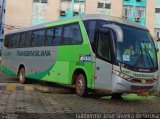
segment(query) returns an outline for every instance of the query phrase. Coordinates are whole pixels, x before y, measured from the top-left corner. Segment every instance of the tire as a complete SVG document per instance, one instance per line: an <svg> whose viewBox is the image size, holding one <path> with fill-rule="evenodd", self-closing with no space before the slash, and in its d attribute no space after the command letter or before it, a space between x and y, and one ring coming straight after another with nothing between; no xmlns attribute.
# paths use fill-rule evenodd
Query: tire
<svg viewBox="0 0 160 119"><path fill-rule="evenodd" d="M82 97L87 96L88 92L87 84L85 76L83 74L79 74L76 79L76 91L77 95L78 95Z"/></svg>
<svg viewBox="0 0 160 119"><path fill-rule="evenodd" d="M19 83L24 84L26 83L25 73L25 69L24 68L20 68L18 76L19 79Z"/></svg>
<svg viewBox="0 0 160 119"><path fill-rule="evenodd" d="M122 100L123 98L122 97L122 93L116 93L112 95L111 99L118 100Z"/></svg>

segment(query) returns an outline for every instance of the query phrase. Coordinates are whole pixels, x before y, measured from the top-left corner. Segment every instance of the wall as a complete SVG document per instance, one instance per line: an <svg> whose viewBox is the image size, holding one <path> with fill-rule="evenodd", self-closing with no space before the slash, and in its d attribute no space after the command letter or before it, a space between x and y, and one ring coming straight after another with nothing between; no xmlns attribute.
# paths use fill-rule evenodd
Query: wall
<svg viewBox="0 0 160 119"><path fill-rule="evenodd" d="M146 24L146 4L147 0L142 0L139 2L135 0L126 0L128 1L124 0L123 1L123 7L124 5L123 9L123 16L127 16L125 14L125 10L124 12L125 9L129 9L129 16L128 14L127 19L129 19L131 21L136 22L140 24L145 26ZM140 12L141 12L141 14L137 14Z"/></svg>
<svg viewBox="0 0 160 119"><path fill-rule="evenodd" d="M85 10L85 14L96 14L97 12L97 6L98 0L86 0L86 4L85 7L86 5Z"/></svg>
<svg viewBox="0 0 160 119"><path fill-rule="evenodd" d="M33 0L7 0L6 3L6 13L5 22L8 26L8 28L5 28L5 32L9 32L8 31L17 29L27 27L32 25L33 20L32 12L33 4ZM45 10L46 17L45 22L51 21L60 19L59 18L59 12L60 0L48 0L48 2L46 8L46 12ZM38 21L39 24L45 21ZM38 24L37 23L33 23L33 25L36 24ZM35 20L34 22L36 22Z"/></svg>
<svg viewBox="0 0 160 119"><path fill-rule="evenodd" d="M6 0L6 11L5 24L9 25L7 30L5 27L5 32L9 31L10 30L14 30L16 28L23 28L29 26L31 26L32 22L32 0ZM14 26L12 27L9 26Z"/></svg>
<svg viewBox="0 0 160 119"><path fill-rule="evenodd" d="M121 17L122 17L123 4L123 0L112 0L111 6L112 16Z"/></svg>
<svg viewBox="0 0 160 119"><path fill-rule="evenodd" d="M154 37L154 25L155 11L155 0L147 0L146 13L146 26L150 31L150 32Z"/></svg>
<svg viewBox="0 0 160 119"><path fill-rule="evenodd" d="M160 37L160 0L156 0L155 7L156 5L157 12L155 12L155 25L154 23L155 31L155 37Z"/></svg>
<svg viewBox="0 0 160 119"><path fill-rule="evenodd" d="M60 9L60 0L48 0L47 14L47 21L59 20L57 19L59 19Z"/></svg>

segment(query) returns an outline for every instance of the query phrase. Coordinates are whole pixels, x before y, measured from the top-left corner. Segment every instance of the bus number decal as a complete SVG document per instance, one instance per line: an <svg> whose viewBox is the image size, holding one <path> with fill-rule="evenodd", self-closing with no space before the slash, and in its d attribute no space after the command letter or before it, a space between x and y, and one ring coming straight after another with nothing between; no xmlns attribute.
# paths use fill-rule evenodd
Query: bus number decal
<svg viewBox="0 0 160 119"><path fill-rule="evenodd" d="M83 62L91 62L91 55L84 55L80 56L80 61Z"/></svg>

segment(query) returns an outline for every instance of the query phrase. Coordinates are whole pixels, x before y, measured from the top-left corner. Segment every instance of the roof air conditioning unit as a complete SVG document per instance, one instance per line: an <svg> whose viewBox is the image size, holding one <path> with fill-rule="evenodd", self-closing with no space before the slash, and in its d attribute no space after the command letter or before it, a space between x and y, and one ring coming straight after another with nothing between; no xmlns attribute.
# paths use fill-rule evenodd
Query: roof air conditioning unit
<svg viewBox="0 0 160 119"><path fill-rule="evenodd" d="M127 16L123 16L124 19L127 19L129 17Z"/></svg>
<svg viewBox="0 0 160 119"><path fill-rule="evenodd" d="M66 12L64 11L60 11L60 16L65 16L66 14Z"/></svg>
<svg viewBox="0 0 160 119"><path fill-rule="evenodd" d="M78 15L80 13L75 11L74 12L74 16Z"/></svg>
<svg viewBox="0 0 160 119"><path fill-rule="evenodd" d="M140 17L138 16L139 17L135 17L135 22L139 22L140 21Z"/></svg>

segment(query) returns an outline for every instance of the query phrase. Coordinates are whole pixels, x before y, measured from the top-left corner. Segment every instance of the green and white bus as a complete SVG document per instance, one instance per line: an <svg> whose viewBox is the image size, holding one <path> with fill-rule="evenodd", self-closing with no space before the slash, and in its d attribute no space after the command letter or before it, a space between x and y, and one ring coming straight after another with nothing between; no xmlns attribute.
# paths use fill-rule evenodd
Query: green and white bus
<svg viewBox="0 0 160 119"><path fill-rule="evenodd" d="M4 44L5 47L2 56L2 71L12 75L18 76L20 83L26 83L28 77L29 78L62 84L75 86L76 93L81 96L85 96L88 92L88 90L102 91L106 91L117 95L130 92L149 91L155 91L158 83L158 68L156 48L152 38L148 30L144 27L132 22L118 18L101 15L86 15L82 16L52 22L12 32L5 35ZM132 54L124 53L128 47L132 46Z"/></svg>

